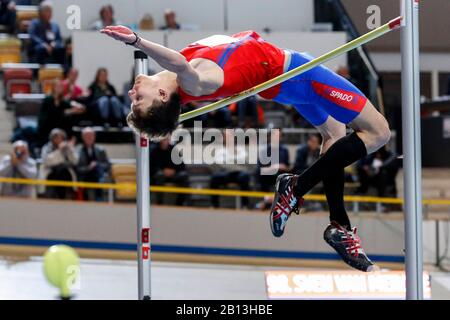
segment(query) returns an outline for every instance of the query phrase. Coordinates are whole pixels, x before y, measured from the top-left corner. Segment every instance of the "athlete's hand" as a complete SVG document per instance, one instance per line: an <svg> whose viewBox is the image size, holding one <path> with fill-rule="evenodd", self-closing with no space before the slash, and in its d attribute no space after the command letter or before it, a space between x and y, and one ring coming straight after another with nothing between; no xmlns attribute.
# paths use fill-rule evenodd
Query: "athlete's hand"
<svg viewBox="0 0 450 320"><path fill-rule="evenodd" d="M109 36L116 40L121 41L127 43L131 43L135 41L136 40L136 36L134 34L132 30L124 26L108 26L101 30L100 31L100 32Z"/></svg>

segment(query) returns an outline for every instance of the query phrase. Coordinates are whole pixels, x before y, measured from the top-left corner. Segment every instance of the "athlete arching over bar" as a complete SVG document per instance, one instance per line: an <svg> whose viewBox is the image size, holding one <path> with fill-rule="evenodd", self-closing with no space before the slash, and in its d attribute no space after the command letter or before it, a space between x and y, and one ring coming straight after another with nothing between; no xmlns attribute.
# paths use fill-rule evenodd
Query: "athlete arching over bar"
<svg viewBox="0 0 450 320"><path fill-rule="evenodd" d="M322 180L330 210L330 224L324 232L324 240L334 248L347 264L362 271L372 271L375 267L363 250L356 228L352 228L343 202L344 180L344 168L386 144L391 139L388 123L361 91L348 81L323 66L319 66L260 93L261 97L285 104L293 105L299 113L318 129L323 137L321 156L313 165L300 175L282 174L277 178L275 196L270 215L271 232L278 238L283 235L286 223L292 212L297 212L303 203L303 196ZM151 138L168 134L176 128L180 111L180 105L192 101L210 101L231 96L289 71L313 59L307 54L279 48L265 41L254 31L241 32L232 36L216 35L197 41L178 52L147 40L143 39L124 26L110 26L100 31L106 35L142 50L166 70L152 76L138 75L134 86L129 92L132 102L132 111L126 120L131 127ZM346 125L355 131L346 136Z"/></svg>

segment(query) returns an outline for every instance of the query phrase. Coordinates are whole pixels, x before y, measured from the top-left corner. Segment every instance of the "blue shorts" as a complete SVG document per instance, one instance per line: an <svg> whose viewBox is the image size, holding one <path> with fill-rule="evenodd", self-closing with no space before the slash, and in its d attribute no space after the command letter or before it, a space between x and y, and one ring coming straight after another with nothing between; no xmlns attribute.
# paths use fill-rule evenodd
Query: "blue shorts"
<svg viewBox="0 0 450 320"><path fill-rule="evenodd" d="M314 126L323 125L329 116L342 123L347 124L356 118L365 106L367 99L362 92L349 81L325 67L321 65L284 82L283 81L279 94L273 100L282 104L293 105L302 116ZM308 62L314 58L308 54L291 51L291 61L287 71L291 70Z"/></svg>

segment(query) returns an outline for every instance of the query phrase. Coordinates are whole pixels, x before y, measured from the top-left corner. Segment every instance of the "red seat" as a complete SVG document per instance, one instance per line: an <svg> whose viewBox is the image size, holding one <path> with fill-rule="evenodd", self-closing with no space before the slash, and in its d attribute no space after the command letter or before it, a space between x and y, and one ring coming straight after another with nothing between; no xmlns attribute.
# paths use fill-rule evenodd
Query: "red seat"
<svg viewBox="0 0 450 320"><path fill-rule="evenodd" d="M9 101L12 98L13 94L20 93L32 93L32 82L33 74L32 70L28 69L20 69L8 69L4 70L4 83L6 90L6 97Z"/></svg>

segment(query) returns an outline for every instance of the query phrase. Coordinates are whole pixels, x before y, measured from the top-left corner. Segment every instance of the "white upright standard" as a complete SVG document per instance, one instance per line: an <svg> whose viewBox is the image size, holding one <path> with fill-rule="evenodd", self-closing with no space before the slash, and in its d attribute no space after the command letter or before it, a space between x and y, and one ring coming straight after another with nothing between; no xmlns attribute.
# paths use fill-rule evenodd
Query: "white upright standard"
<svg viewBox="0 0 450 320"><path fill-rule="evenodd" d="M150 219L150 194L149 187L150 183L149 172L150 165L149 150L149 139L136 134L136 143L137 159L136 163L137 201L137 240L138 262L138 296L140 300L151 300L151 264ZM135 75L142 74L148 75L148 57L143 51L134 51L135 65Z"/></svg>
<svg viewBox="0 0 450 320"><path fill-rule="evenodd" d="M423 300L423 270L422 225L422 203L421 180L421 149L420 82L419 39L419 0L400 0L404 18L404 25L401 31L402 71L402 118L404 165L404 199L405 221L405 245L406 291L406 300Z"/></svg>

